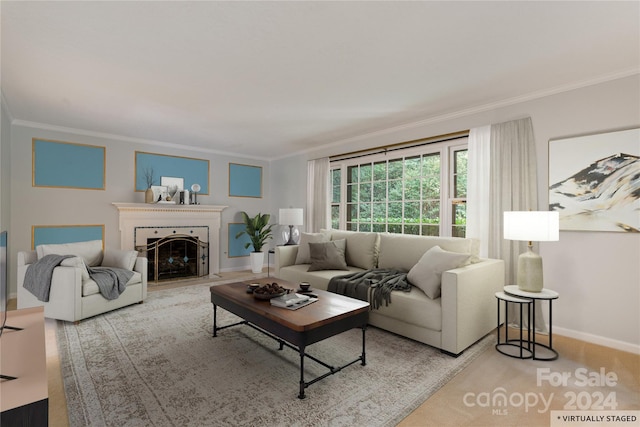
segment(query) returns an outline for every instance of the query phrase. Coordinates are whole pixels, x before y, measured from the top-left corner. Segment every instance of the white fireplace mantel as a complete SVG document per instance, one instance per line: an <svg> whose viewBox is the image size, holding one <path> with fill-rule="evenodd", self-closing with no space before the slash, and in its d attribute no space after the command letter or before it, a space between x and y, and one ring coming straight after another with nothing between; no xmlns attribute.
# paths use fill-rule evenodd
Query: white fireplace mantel
<svg viewBox="0 0 640 427"><path fill-rule="evenodd" d="M210 252L209 261L210 259L209 272L216 274L220 271L220 250L219 246L221 222L221 212L228 206L208 205L151 204L139 203L128 203L114 202L113 205L119 210L119 227L121 238L121 250L134 250L136 245L135 238L135 230L139 227L208 227L209 231L208 237Z"/></svg>

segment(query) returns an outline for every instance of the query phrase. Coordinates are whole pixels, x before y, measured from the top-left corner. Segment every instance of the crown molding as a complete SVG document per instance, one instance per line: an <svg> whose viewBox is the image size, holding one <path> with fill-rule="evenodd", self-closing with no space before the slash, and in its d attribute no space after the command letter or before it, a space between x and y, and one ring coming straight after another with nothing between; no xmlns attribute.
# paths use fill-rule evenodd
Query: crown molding
<svg viewBox="0 0 640 427"><path fill-rule="evenodd" d="M8 122L12 124L14 121L14 119L12 115L8 104L3 91L0 88L0 107L7 116L8 120Z"/></svg>
<svg viewBox="0 0 640 427"><path fill-rule="evenodd" d="M189 151L243 158L248 158L256 160L265 160L265 158L242 155L241 154L206 148L172 143L154 140L126 136L82 129L67 127L17 119L11 121L12 125L44 130L68 133L123 142L147 145L152 145L158 147L170 148L182 151Z"/></svg>

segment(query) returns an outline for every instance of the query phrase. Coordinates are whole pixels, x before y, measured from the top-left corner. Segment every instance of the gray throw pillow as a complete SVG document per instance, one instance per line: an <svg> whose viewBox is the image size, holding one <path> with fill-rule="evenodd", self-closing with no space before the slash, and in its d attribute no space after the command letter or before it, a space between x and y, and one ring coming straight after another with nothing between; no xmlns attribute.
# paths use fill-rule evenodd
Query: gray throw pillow
<svg viewBox="0 0 640 427"><path fill-rule="evenodd" d="M308 271L329 270L348 270L348 269L345 259L346 240L342 239L343 240L337 240L319 243L309 243L311 265L309 266Z"/></svg>
<svg viewBox="0 0 640 427"><path fill-rule="evenodd" d="M296 257L295 264L308 264L311 262L310 257L310 252L309 243L314 243L327 242L331 239L326 234L322 233L301 233L300 244L299 242L298 251Z"/></svg>
<svg viewBox="0 0 640 427"><path fill-rule="evenodd" d="M435 299L441 296L441 277L443 272L452 269L457 268L465 264L470 259L470 254L451 252L443 250L437 245L426 251L417 264L413 266L407 275L407 280L413 285L421 289L429 298Z"/></svg>

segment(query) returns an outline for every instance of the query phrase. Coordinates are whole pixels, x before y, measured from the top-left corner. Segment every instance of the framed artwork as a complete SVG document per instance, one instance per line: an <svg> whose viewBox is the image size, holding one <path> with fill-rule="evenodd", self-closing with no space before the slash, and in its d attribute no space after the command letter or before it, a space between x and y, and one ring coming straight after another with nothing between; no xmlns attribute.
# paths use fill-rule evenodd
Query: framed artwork
<svg viewBox="0 0 640 427"><path fill-rule="evenodd" d="M168 195L168 190L166 186L159 185L161 186L152 186L151 188L153 192L153 198L154 202L160 201L161 200L165 200Z"/></svg>
<svg viewBox="0 0 640 427"><path fill-rule="evenodd" d="M549 209L560 212L560 230L627 232L636 233L640 232L640 136L640 129L631 129L553 140L549 140Z"/></svg>
<svg viewBox="0 0 640 427"><path fill-rule="evenodd" d="M228 257L238 257L249 256L253 248L250 246L246 250L244 247L247 242L250 242L249 236L245 234L240 237L241 238L236 239L236 234L245 229L245 223L228 223Z"/></svg>
<svg viewBox="0 0 640 427"><path fill-rule="evenodd" d="M209 195L210 164L208 160L167 155L135 151L135 173L134 180L135 191L144 191L148 188L147 181L147 177L151 177L151 185L157 186L160 185L169 187L161 181L163 178L173 180L173 183L182 183L182 189L190 189L193 184L199 184L201 189L198 194Z"/></svg>
<svg viewBox="0 0 640 427"><path fill-rule="evenodd" d="M262 198L262 167L257 166L229 163L229 197L247 197Z"/></svg>
<svg viewBox="0 0 640 427"><path fill-rule="evenodd" d="M32 226L32 251L37 246L43 244L51 244L70 243L97 240L102 240L104 245L104 232L105 226L103 225L38 225Z"/></svg>
<svg viewBox="0 0 640 427"><path fill-rule="evenodd" d="M106 151L105 147L32 138L32 187L38 187L71 188L76 189L105 190L106 158Z"/></svg>

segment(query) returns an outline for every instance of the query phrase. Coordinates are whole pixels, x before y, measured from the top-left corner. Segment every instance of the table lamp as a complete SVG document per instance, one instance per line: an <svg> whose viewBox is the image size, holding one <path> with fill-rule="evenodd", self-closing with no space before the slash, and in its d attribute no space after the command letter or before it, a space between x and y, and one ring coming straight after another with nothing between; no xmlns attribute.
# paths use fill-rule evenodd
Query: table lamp
<svg viewBox="0 0 640 427"><path fill-rule="evenodd" d="M294 227L298 225L303 225L303 209L299 208L290 208L286 209L279 209L279 225L289 225L289 236L288 240L284 245L296 245L297 243L294 239Z"/></svg>
<svg viewBox="0 0 640 427"><path fill-rule="evenodd" d="M559 213L551 211L511 211L504 213L504 238L509 240L528 241L528 251L519 255L517 267L517 284L520 290L531 292L540 292L543 288L543 277L542 258L532 250L532 241L559 241Z"/></svg>

